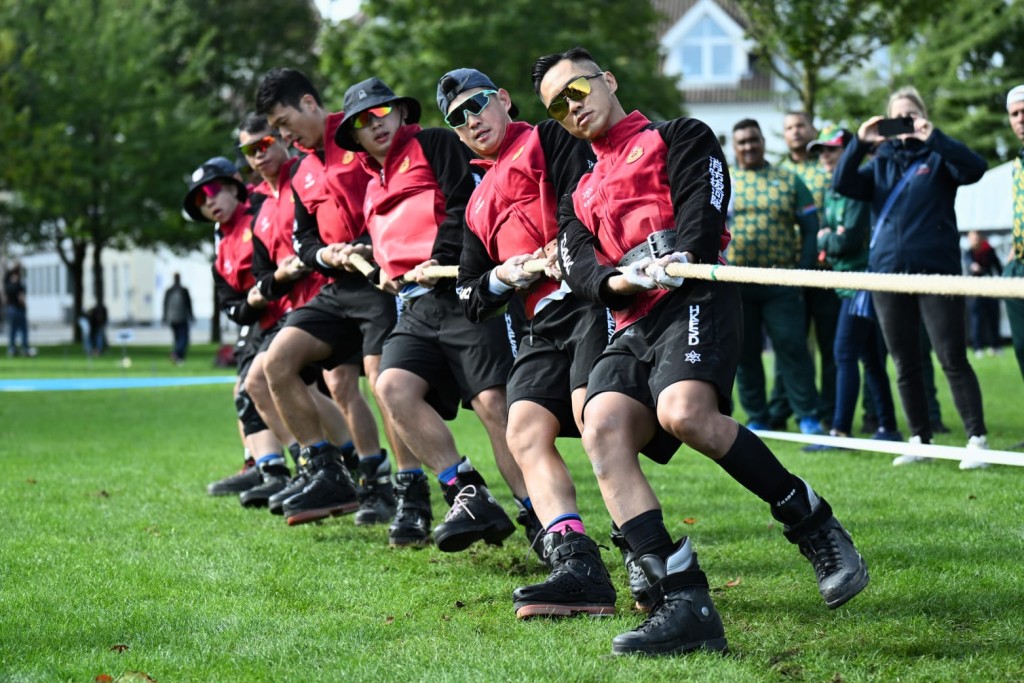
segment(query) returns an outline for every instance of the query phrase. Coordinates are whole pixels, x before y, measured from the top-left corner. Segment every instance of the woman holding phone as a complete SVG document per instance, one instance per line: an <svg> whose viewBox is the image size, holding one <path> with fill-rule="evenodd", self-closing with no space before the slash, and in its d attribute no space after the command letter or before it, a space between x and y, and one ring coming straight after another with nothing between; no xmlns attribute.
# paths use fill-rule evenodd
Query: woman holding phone
<svg viewBox="0 0 1024 683"><path fill-rule="evenodd" d="M872 233L868 268L870 272L960 275L960 238L954 208L957 187L979 181L987 168L986 162L964 144L943 134L928 118L926 106L916 88L906 86L890 94L886 117L876 116L865 121L839 161L833 180L833 188L844 196L869 202L872 207ZM922 320L949 383L954 402L969 438L967 448L987 449L986 432L980 386L967 358L964 328L965 304L963 296L874 292L873 300L883 336L895 363L898 389L913 443L931 443L931 437L918 333ZM912 119L913 129L890 137L883 135L892 124L885 119ZM896 466L927 459L904 454L893 461ZM986 467L986 462L963 460L960 469ZM874 158L862 164L866 155L873 152Z"/></svg>

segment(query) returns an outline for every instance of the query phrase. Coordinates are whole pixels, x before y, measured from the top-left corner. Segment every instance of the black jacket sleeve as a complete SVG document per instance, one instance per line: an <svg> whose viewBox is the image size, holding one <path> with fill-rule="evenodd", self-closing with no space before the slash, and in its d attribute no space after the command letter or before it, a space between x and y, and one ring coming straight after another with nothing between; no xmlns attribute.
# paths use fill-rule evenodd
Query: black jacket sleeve
<svg viewBox="0 0 1024 683"><path fill-rule="evenodd" d="M497 295L490 291L489 283L491 271L499 264L492 260L480 238L467 227L464 232L463 244L460 258L459 273L456 283L456 292L462 309L467 318L473 322L480 322L503 312L510 299L515 295L515 288Z"/></svg>
<svg viewBox="0 0 1024 683"><path fill-rule="evenodd" d="M604 285L608 279L620 271L612 267L602 265L597 257L597 239L576 216L571 194L565 194L561 199L559 206L558 256L561 270L573 293L584 300L601 304L615 310L625 308L631 301L634 295L619 295L609 292Z"/></svg>
<svg viewBox="0 0 1024 683"><path fill-rule="evenodd" d="M288 293L294 287L294 281L282 282L275 280L277 265L273 260L266 245L255 234L252 241L253 251L252 272L261 293L266 299L276 300Z"/></svg>
<svg viewBox="0 0 1024 683"><path fill-rule="evenodd" d="M677 238L676 251L690 251L700 263L716 263L720 250L720 243L730 200L731 190L728 168L718 138L707 125L696 119L686 117L655 125L668 147L667 162L668 179L673 207Z"/></svg>
<svg viewBox="0 0 1024 683"><path fill-rule="evenodd" d="M216 297L221 310L225 313L230 320L240 325L248 325L256 323L262 315L262 309L251 307L247 302L247 292L238 292L226 281L215 268L212 268Z"/></svg>
<svg viewBox="0 0 1024 683"><path fill-rule="evenodd" d="M465 212L469 199L477 184L469 163L470 152L453 131L439 128L429 128L418 132L416 137L430 163L441 191L446 199L446 217L439 226L431 257L442 265L459 264L465 226Z"/></svg>

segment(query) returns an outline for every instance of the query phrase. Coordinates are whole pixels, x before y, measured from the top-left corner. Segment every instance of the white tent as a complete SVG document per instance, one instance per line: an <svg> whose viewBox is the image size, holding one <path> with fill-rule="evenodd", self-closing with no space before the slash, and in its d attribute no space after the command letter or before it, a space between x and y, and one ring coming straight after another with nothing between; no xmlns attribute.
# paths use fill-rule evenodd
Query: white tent
<svg viewBox="0 0 1024 683"><path fill-rule="evenodd" d="M1013 161L989 169L978 183L958 188L955 207L959 229L963 233L971 230L990 231L1011 231L1013 223L1012 177Z"/></svg>

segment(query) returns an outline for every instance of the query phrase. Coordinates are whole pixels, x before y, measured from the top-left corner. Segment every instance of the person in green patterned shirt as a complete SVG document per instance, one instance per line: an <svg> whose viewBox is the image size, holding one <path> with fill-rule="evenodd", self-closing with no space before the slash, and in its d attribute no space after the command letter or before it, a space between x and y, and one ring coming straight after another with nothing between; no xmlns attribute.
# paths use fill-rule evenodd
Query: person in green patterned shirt
<svg viewBox="0 0 1024 683"><path fill-rule="evenodd" d="M751 119L744 119L733 127L733 144L737 164L730 167L732 192L729 210L729 225L732 238L727 257L733 265L774 268L809 268L816 258L816 238L819 227L818 212L812 195L798 175L788 170L771 166L765 159L765 143L759 124ZM814 366L806 344L806 315L802 290L794 287L740 284L744 331L737 374L739 401L748 416L750 429L768 429L769 416L762 359L762 327L771 341L776 360L786 377L787 396L803 433L822 434L818 413L818 394L814 382ZM794 224L799 225L799 234L794 229Z"/></svg>
<svg viewBox="0 0 1024 683"><path fill-rule="evenodd" d="M816 343L820 360L820 377L819 382L820 398L818 412L826 426L830 427L835 408L836 396L837 368L833 350L839 316L840 302L834 291L830 289L808 287L803 289L808 328L813 324ZM820 222L824 217L825 197L832 178L808 151L808 145L814 142L817 132L808 113L801 111L793 111L786 114L783 121L783 135L789 154L779 162L778 166L792 171L798 175L813 195L818 211ZM784 425L792 413L787 400L783 376L778 365L775 372L775 382L769 407L769 418L772 425ZM816 267L828 268L828 264L819 256Z"/></svg>
<svg viewBox="0 0 1024 683"><path fill-rule="evenodd" d="M1012 253L1004 271L1004 277L1024 277L1024 162L1024 147L1013 164L1013 218ZM1024 299L1005 299L1015 355L1023 377L1024 377ZM1020 142L1024 145L1024 85L1019 85L1009 91L1007 98L1007 107L1009 122L1014 133Z"/></svg>

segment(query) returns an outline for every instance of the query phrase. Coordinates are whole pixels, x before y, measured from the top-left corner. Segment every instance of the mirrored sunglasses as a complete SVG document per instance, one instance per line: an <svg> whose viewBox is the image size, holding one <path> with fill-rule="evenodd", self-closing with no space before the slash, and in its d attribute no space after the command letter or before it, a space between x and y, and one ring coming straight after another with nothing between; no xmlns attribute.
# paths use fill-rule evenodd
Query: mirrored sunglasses
<svg viewBox="0 0 1024 683"><path fill-rule="evenodd" d="M253 157L259 153L263 153L278 141L276 135L267 135L257 140L244 144L237 145L239 150L244 156Z"/></svg>
<svg viewBox="0 0 1024 683"><path fill-rule="evenodd" d="M359 113L354 117L353 128L360 129L369 126L371 116L379 119L388 116L393 110L393 106L387 105L369 109Z"/></svg>
<svg viewBox="0 0 1024 683"><path fill-rule="evenodd" d="M593 92L589 80L602 76L604 72L599 72L592 75L583 75L570 82L551 102L547 108L548 115L555 120L561 121L565 119L569 112L569 100L580 102Z"/></svg>
<svg viewBox="0 0 1024 683"><path fill-rule="evenodd" d="M497 94L497 90L485 90L475 94L466 100L456 108L449 112L445 117L445 121L447 125L454 129L464 126L468 123L468 117L470 114L478 116L489 104L491 95Z"/></svg>

